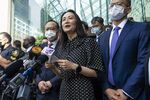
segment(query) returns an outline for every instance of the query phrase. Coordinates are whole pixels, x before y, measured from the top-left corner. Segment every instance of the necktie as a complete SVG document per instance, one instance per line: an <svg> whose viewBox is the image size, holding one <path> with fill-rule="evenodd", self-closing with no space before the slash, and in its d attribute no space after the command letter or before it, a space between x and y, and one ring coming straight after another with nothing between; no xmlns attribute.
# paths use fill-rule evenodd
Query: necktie
<svg viewBox="0 0 150 100"><path fill-rule="evenodd" d="M113 85L115 85L114 79L113 78L112 65L112 61L114 53L114 52L116 45L119 35L118 30L119 32L120 27L115 27L114 30L111 43L110 50L110 57L109 64L108 77L109 82Z"/></svg>

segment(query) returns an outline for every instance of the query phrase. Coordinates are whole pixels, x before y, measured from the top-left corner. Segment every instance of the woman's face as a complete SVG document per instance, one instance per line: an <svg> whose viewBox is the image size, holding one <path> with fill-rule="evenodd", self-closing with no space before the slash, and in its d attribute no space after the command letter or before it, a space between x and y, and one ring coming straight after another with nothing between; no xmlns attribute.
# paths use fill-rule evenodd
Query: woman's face
<svg viewBox="0 0 150 100"><path fill-rule="evenodd" d="M70 12L68 12L64 14L62 18L62 24L61 22L63 30L63 31L67 33L70 33L75 32L76 26L76 19L74 14Z"/></svg>

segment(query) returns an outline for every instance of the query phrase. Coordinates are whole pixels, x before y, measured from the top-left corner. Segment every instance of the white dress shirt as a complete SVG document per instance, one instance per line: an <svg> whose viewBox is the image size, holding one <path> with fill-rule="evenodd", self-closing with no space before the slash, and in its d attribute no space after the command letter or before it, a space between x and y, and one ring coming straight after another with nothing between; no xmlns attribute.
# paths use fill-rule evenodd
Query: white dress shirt
<svg viewBox="0 0 150 100"><path fill-rule="evenodd" d="M123 28L127 22L127 19L123 20L118 26L119 27L120 27L119 33L119 37L121 33ZM114 32L114 27L115 29L116 25L113 24L113 26L112 24L113 28L110 35L109 42L109 49L111 46L112 37Z"/></svg>

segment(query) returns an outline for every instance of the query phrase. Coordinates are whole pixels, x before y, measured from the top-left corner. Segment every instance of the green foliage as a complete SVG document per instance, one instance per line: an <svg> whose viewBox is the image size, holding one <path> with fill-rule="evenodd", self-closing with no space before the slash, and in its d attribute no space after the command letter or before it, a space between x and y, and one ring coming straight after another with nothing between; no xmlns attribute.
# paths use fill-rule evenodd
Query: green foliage
<svg viewBox="0 0 150 100"><path fill-rule="evenodd" d="M44 36L37 36L36 39L35 45L39 46L42 42L42 38L43 40Z"/></svg>

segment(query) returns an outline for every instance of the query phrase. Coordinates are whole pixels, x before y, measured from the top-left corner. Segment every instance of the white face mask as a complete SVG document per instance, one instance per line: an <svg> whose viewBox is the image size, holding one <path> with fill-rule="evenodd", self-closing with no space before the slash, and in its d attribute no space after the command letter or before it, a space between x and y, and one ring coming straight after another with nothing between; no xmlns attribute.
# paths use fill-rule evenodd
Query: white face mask
<svg viewBox="0 0 150 100"><path fill-rule="evenodd" d="M109 15L112 20L119 20L125 16L124 9L125 8L119 5L115 5L109 9Z"/></svg>
<svg viewBox="0 0 150 100"><path fill-rule="evenodd" d="M49 30L45 32L45 37L50 38L56 35L56 33L51 30Z"/></svg>

